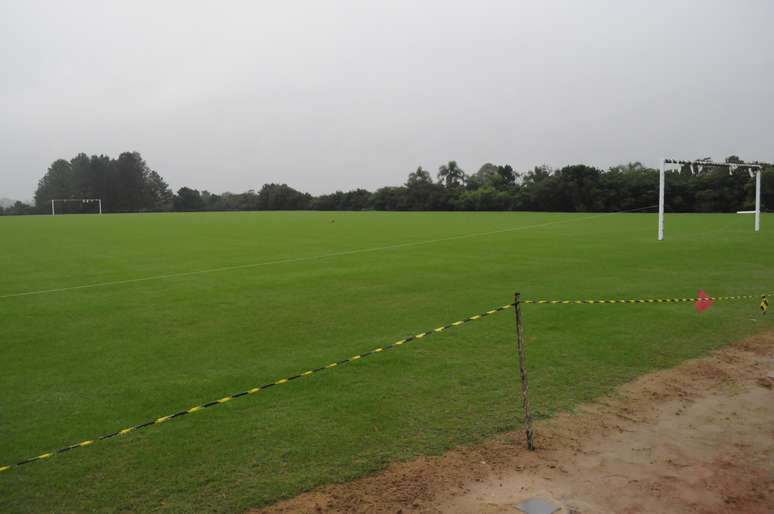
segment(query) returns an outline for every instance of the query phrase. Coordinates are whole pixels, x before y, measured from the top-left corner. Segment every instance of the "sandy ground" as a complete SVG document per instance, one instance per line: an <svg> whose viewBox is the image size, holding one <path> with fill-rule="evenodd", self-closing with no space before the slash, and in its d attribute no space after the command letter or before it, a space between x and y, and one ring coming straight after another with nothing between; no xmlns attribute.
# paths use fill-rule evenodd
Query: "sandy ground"
<svg viewBox="0 0 774 514"><path fill-rule="evenodd" d="M256 512L270 514L307 512L398 513L520 513L514 504L535 496L560 504L562 513L588 514L617 513L774 513L774 331L726 347L705 358L689 361L676 368L649 374L619 388L613 395L536 425L536 452L526 451L523 433L510 433L478 445L456 449L442 456L395 464L382 472L353 482L325 487Z"/></svg>

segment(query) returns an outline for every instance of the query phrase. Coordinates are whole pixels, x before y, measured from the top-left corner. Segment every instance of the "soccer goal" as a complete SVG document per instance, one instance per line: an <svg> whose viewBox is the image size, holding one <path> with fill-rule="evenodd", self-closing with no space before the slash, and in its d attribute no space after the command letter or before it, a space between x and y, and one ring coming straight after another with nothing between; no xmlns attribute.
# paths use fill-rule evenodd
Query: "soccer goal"
<svg viewBox="0 0 774 514"><path fill-rule="evenodd" d="M755 204L755 211L739 211L739 213L754 213L754 229L756 233L760 231L761 178L761 175L764 164L756 163L749 164L743 163L720 163L707 160L693 161L665 159L661 162L659 178L659 201L658 224L658 240L664 240L664 216L665 194L665 174L668 165L675 165L679 171L685 165L689 166L692 172L701 172L703 168L726 168L731 174L738 170L747 170L751 177L755 177L756 181Z"/></svg>
<svg viewBox="0 0 774 514"><path fill-rule="evenodd" d="M64 214L69 210L69 213L93 213L102 214L102 206L101 199L97 198L83 198L79 199L51 199L51 215ZM74 209L67 209L67 206L77 207L76 206L80 208ZM59 209L57 212L57 205L59 205Z"/></svg>

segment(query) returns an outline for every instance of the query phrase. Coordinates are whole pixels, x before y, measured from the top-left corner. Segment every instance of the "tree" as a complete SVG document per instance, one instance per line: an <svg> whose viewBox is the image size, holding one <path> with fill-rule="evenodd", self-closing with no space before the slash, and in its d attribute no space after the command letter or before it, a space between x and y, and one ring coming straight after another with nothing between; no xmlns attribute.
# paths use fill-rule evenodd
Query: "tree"
<svg viewBox="0 0 774 514"><path fill-rule="evenodd" d="M518 193L518 197L516 203L515 208L521 210L533 210L542 211L559 209L560 204L553 194L558 181L553 171L548 165L534 166L534 168L522 177L522 186Z"/></svg>
<svg viewBox="0 0 774 514"><path fill-rule="evenodd" d="M63 159L58 159L52 163L45 175L40 179L34 196L36 205L40 209L45 209L50 203L52 199L65 198L72 198L71 189L72 176L70 163Z"/></svg>
<svg viewBox="0 0 774 514"><path fill-rule="evenodd" d="M461 193L455 200L455 209L469 211L504 211L511 210L514 197L506 191L499 191L490 185L486 185L475 190L467 190Z"/></svg>
<svg viewBox="0 0 774 514"><path fill-rule="evenodd" d="M376 210L393 211L400 211L407 210L407 187L385 187L377 190L373 196L373 206Z"/></svg>
<svg viewBox="0 0 774 514"><path fill-rule="evenodd" d="M468 178L467 183L467 189L474 190L483 187L489 187L501 191L506 191L515 185L516 177L513 168L509 165L495 165L491 163L485 163L475 174Z"/></svg>
<svg viewBox="0 0 774 514"><path fill-rule="evenodd" d="M316 198L312 203L312 208L316 210L321 210L328 211L339 210L339 206L343 203L344 192L340 191L336 191L335 193L322 195Z"/></svg>
<svg viewBox="0 0 774 514"><path fill-rule="evenodd" d="M144 192L145 198L143 203L145 208L152 210L159 210L163 211L171 209L174 201L174 195L165 181L156 171L150 170L146 177Z"/></svg>
<svg viewBox="0 0 774 514"><path fill-rule="evenodd" d="M146 197L146 180L149 170L145 162L138 152L123 152L115 162L115 174L114 178L116 185L115 194L111 195L113 210L124 211L137 211L146 207L143 202Z"/></svg>
<svg viewBox="0 0 774 514"><path fill-rule="evenodd" d="M478 171L467 178L466 185L469 190L474 190L487 185L492 185L492 183L496 181L497 173L497 166L491 163L485 163L480 167Z"/></svg>
<svg viewBox="0 0 774 514"><path fill-rule="evenodd" d="M602 210L611 211L630 210L640 208L653 203L654 199L658 197L658 170L646 167L639 162L629 162L629 164L613 166L600 177L600 186L603 206Z"/></svg>
<svg viewBox="0 0 774 514"><path fill-rule="evenodd" d="M558 171L559 187L558 195L562 198L563 204L560 210L573 211L597 211L602 209L602 204L600 196L600 179L603 171L593 167L579 164L580 165L565 166Z"/></svg>
<svg viewBox="0 0 774 514"><path fill-rule="evenodd" d="M422 166L419 166L416 171L409 174L408 179L406 183L406 187L412 187L424 185L428 184L432 184L432 179L430 173L422 168Z"/></svg>
<svg viewBox="0 0 774 514"><path fill-rule="evenodd" d="M5 208L3 214L8 215L17 215L32 214L35 212L35 208L32 206L20 201L15 201L12 205Z"/></svg>
<svg viewBox="0 0 774 514"><path fill-rule="evenodd" d="M311 201L311 195L302 193L285 184L265 184L258 193L257 206L259 210L299 210L307 208Z"/></svg>
<svg viewBox="0 0 774 514"><path fill-rule="evenodd" d="M358 189L345 193L343 197L343 203L339 207L340 210L365 210L371 208L372 200L372 193L359 187Z"/></svg>
<svg viewBox="0 0 774 514"><path fill-rule="evenodd" d="M374 207L378 209L379 202L391 205L391 210L436 210L448 209L448 193L442 185L434 183L429 172L425 170L420 165L415 172L410 173L407 180L404 188L394 188L388 192L384 192L383 195L390 194L390 202L386 202L383 196L378 201L375 199ZM395 195L403 193L405 197L399 201L395 201Z"/></svg>
<svg viewBox="0 0 774 514"><path fill-rule="evenodd" d="M632 173L639 173L647 169L640 161L631 161L626 164L621 164L610 168L609 172Z"/></svg>
<svg viewBox="0 0 774 514"><path fill-rule="evenodd" d="M192 211L201 210L204 206L204 202L199 191L198 190L185 187L181 187L178 191L174 199L174 209L180 211Z"/></svg>
<svg viewBox="0 0 774 514"><path fill-rule="evenodd" d="M458 165L456 161L452 160L446 164L439 167L438 178L445 186L448 189L461 186L464 184L466 177L465 172Z"/></svg>
<svg viewBox="0 0 774 514"><path fill-rule="evenodd" d="M549 166L545 164L539 166L535 166L532 171L528 172L524 178L524 184L536 184L551 177L554 173L553 169Z"/></svg>
<svg viewBox="0 0 774 514"><path fill-rule="evenodd" d="M498 183L493 185L499 189L506 189L511 187L515 185L516 181L517 174L510 165L507 164L503 165L497 165L497 174L499 177Z"/></svg>
<svg viewBox="0 0 774 514"><path fill-rule="evenodd" d="M118 191L114 191L115 187L114 180L114 162L109 156L101 154L100 156L92 155L90 159L89 180L92 181L91 186L92 194L88 195L93 198L99 198L103 200L103 207L106 207L109 212L111 209L111 199L118 195Z"/></svg>
<svg viewBox="0 0 774 514"><path fill-rule="evenodd" d="M203 210L223 210L221 205L219 205L221 201L221 195L213 194L206 190L202 190L200 194L202 201L204 205Z"/></svg>
<svg viewBox="0 0 774 514"><path fill-rule="evenodd" d="M45 174L39 181L35 196L35 200L38 210L46 210L52 199L89 198L98 198L102 200L104 212L152 210L165 210L171 208L173 196L167 184L159 174L149 168L138 152L124 152L116 160L104 155L94 155L90 157L84 153L79 154L69 161L62 159L55 160Z"/></svg>
<svg viewBox="0 0 774 514"><path fill-rule="evenodd" d="M762 172L761 203L761 210L768 208L769 210L774 209L774 166L765 166ZM747 205L754 206L754 200L755 188L754 186L749 189L748 196Z"/></svg>

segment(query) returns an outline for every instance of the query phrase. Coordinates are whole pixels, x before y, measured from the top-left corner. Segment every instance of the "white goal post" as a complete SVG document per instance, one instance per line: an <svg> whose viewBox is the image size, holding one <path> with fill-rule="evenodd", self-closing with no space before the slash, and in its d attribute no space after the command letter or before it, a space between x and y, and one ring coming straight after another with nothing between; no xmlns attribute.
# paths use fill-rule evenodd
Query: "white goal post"
<svg viewBox="0 0 774 514"><path fill-rule="evenodd" d="M56 215L56 202L69 203L80 203L84 204L91 203L98 203L98 214L102 215L102 206L100 198L82 198L74 199L51 199L51 214L52 216Z"/></svg>
<svg viewBox="0 0 774 514"><path fill-rule="evenodd" d="M667 159L663 159L661 163L659 177L659 202L658 225L658 240L664 240L664 215L665 193L665 175L667 164L673 164L681 167L684 165L689 165L692 171L700 171L705 167L712 167L727 168L731 174L738 169L747 169L751 177L754 175L756 179L755 206L755 211L739 211L745 213L749 212L755 214L754 231L760 232L761 177L762 171L764 163L720 163L707 160L694 161Z"/></svg>

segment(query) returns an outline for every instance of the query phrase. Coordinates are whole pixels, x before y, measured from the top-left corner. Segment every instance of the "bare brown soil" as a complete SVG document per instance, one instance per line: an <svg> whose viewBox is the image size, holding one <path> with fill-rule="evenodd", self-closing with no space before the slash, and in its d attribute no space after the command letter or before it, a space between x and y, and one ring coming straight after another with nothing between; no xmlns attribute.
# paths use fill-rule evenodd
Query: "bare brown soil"
<svg viewBox="0 0 774 514"><path fill-rule="evenodd" d="M444 455L395 464L383 472L348 483L324 487L259 511L266 514L339 512L354 513L518 513L514 503L536 496L562 504L562 513L731 513L768 514L774 512L774 332L759 335L722 349L705 358L689 361L678 367L645 375L619 388L614 394L536 425L536 452L526 451L523 433L510 433L478 445L456 449Z"/></svg>

